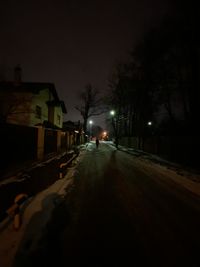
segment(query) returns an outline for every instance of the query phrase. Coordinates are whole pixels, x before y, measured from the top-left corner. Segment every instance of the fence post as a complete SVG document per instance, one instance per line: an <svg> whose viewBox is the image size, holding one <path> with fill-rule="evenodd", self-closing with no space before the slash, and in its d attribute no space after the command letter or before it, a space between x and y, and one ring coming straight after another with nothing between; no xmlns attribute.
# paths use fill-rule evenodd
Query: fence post
<svg viewBox="0 0 200 267"><path fill-rule="evenodd" d="M42 160L44 157L44 143L45 129L42 127L38 127L37 130L38 128L37 136L38 134L37 143L37 158L38 160Z"/></svg>
<svg viewBox="0 0 200 267"><path fill-rule="evenodd" d="M69 131L66 131L66 135L67 143L67 150L69 150L70 144L69 135Z"/></svg>
<svg viewBox="0 0 200 267"><path fill-rule="evenodd" d="M59 129L57 132L57 151L58 153L61 149L61 132Z"/></svg>
<svg viewBox="0 0 200 267"><path fill-rule="evenodd" d="M22 223L22 220L20 212L20 206L25 202L23 201L27 200L28 196L27 194L22 193L20 194L19 194L15 197L13 205L6 211L9 216L12 217L13 217L13 228L16 230L18 230L20 227Z"/></svg>

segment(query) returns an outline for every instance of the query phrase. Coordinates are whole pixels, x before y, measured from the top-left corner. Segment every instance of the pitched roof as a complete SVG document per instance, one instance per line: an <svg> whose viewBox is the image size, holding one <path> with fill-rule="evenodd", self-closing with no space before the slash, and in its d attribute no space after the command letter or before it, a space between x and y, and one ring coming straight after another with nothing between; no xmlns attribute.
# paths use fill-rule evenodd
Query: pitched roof
<svg viewBox="0 0 200 267"><path fill-rule="evenodd" d="M40 91L48 88L51 92L56 100L59 100L55 87L53 83L47 83L29 82L22 82L19 84L15 84L15 82L0 82L0 90L7 90L28 91L33 93L37 93Z"/></svg>
<svg viewBox="0 0 200 267"><path fill-rule="evenodd" d="M61 106L62 110L63 113L67 113L67 111L64 101L56 100L52 100L54 101L48 101L46 102L48 106Z"/></svg>
<svg viewBox="0 0 200 267"><path fill-rule="evenodd" d="M0 82L0 91L4 90L9 91L27 92L31 92L35 94L39 93L42 90L44 90L48 88L52 94L54 98L54 101L50 101L56 105L60 105L62 108L63 113L67 113L67 111L64 102L59 100L59 98L54 84L52 83L47 83L29 82L22 82L18 84L15 84L15 82L9 82L5 81L7 82Z"/></svg>

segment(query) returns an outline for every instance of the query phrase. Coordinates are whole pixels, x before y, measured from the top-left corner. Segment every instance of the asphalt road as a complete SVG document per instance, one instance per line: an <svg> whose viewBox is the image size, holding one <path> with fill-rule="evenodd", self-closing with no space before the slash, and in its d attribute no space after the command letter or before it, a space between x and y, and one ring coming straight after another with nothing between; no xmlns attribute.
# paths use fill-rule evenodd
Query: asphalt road
<svg viewBox="0 0 200 267"><path fill-rule="evenodd" d="M109 145L101 143L98 149L91 143L81 157L74 179L74 185L64 202L60 203L55 210L44 234L37 247L29 251L29 241L24 242L19 249L16 257L15 266L35 266L40 264L44 266L143 266L200 266L199 248L200 240L200 201L185 189L155 170L151 169L137 158L124 152L120 151Z"/></svg>

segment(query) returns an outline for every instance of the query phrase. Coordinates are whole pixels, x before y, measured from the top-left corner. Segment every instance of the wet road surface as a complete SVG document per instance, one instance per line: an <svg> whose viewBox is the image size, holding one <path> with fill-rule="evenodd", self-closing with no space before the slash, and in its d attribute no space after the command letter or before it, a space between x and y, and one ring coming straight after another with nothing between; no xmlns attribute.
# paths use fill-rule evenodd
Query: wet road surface
<svg viewBox="0 0 200 267"><path fill-rule="evenodd" d="M150 168L135 157L118 150L110 145L101 143L98 150L93 143L89 145L82 155L75 174L73 187L67 195L65 200L60 203L54 211L51 220L45 230L42 238L34 249L29 249L31 241L24 238L16 256L15 266L35 266L39 264L43 266L200 266L199 252L200 232L200 221L199 200L189 192L158 172Z"/></svg>

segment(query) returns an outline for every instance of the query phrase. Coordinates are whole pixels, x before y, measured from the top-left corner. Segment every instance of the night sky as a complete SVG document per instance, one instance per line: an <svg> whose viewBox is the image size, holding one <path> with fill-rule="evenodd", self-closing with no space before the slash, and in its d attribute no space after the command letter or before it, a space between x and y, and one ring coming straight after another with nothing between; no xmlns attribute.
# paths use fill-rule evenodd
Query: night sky
<svg viewBox="0 0 200 267"><path fill-rule="evenodd" d="M107 90L107 80L116 62L127 59L131 49L142 37L145 31L151 27L155 27L170 10L170 6L167 1L153 0L140 0L136 1L118 0L102 1L96 0L70 0L49 1L44 0L36 1L29 0L23 1L1 0L0 17L0 70L5 73L7 80L13 80L13 69L17 64L21 65L23 72L22 80L28 82L53 82L56 86L59 97L65 102L68 112L64 120L71 120L76 121L81 118L78 112L73 107L78 104L78 92L82 90L87 83L91 83L103 93ZM95 119L96 124L102 124L102 118Z"/></svg>

